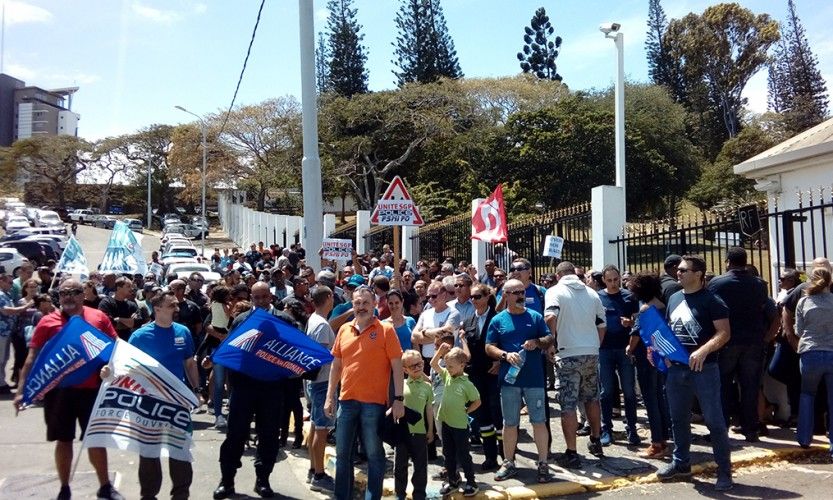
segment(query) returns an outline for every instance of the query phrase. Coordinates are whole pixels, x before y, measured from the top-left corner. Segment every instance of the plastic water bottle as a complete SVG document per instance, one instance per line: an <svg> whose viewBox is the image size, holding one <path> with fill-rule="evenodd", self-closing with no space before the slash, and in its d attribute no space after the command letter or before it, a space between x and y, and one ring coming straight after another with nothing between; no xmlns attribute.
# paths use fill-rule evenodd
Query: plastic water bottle
<svg viewBox="0 0 833 500"><path fill-rule="evenodd" d="M520 361L517 366L511 363L507 373L505 377L505 381L510 384L514 384L520 371L522 369L526 359L526 350L523 349L519 351Z"/></svg>

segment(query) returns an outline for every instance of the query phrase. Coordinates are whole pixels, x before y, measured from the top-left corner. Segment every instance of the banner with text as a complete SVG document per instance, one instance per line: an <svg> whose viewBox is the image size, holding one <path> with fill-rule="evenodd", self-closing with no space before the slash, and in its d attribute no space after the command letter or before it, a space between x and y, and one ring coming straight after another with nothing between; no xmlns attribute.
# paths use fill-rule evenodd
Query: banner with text
<svg viewBox="0 0 833 500"><path fill-rule="evenodd" d="M152 357L125 341L118 341L110 361L111 377L104 381L100 389L90 417L84 439L84 447L102 447L131 451L148 458L168 457L182 461L192 462L192 433L191 410L200 404L194 394L186 385Z"/></svg>
<svg viewBox="0 0 833 500"><path fill-rule="evenodd" d="M352 260L352 240L347 239L324 238L322 244L322 258L327 260L344 261L348 262Z"/></svg>

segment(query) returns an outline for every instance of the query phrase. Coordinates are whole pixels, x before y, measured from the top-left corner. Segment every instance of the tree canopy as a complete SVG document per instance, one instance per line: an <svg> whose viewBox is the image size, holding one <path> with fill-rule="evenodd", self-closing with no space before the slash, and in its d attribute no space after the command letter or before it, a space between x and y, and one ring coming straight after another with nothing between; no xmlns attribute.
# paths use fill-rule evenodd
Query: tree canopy
<svg viewBox="0 0 833 500"><path fill-rule="evenodd" d="M562 38L554 35L554 29L544 7L539 7L532 18L529 26L524 28L524 44L521 52L517 54L521 69L525 73L530 73L541 79L561 81L562 77L557 72L555 61L562 43Z"/></svg>

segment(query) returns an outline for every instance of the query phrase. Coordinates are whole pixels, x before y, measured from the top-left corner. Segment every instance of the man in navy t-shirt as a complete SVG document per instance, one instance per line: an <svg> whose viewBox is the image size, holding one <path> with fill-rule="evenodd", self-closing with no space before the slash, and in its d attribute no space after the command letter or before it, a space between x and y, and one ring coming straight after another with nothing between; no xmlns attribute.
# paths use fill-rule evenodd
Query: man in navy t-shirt
<svg viewBox="0 0 833 500"><path fill-rule="evenodd" d="M508 308L494 316L488 328L486 339L486 353L494 359L500 359L501 363L498 380L500 385L501 405L504 420L503 441L505 461L495 475L496 480L501 481L513 476L517 471L514 461L522 399L526 403L538 454L538 480L543 483L550 479L547 463L548 439L545 424L546 419L545 382L542 353L551 346L554 340L541 314L526 307L525 287L522 281L512 278L503 287L504 300ZM505 379L511 365L522 366L514 382L509 382ZM521 350L525 353L525 363L521 357Z"/></svg>
<svg viewBox="0 0 833 500"><path fill-rule="evenodd" d="M189 384L198 394L199 386L199 378L194 357L194 347L190 330L186 326L173 322L174 315L178 310L178 300L172 291L156 294L151 300L155 321L141 327L130 336L128 342L155 359L178 378ZM160 459L141 456L138 472L142 498L156 498L161 488L162 477ZM171 498L187 498L193 475L191 462L168 459L172 485Z"/></svg>
<svg viewBox="0 0 833 500"><path fill-rule="evenodd" d="M601 388L602 425L601 444L605 447L611 443L613 434L612 419L612 411L614 400L619 395L616 391L616 380L618 376L625 403L625 412L627 420L627 437L629 445L638 445L641 441L636 431L637 405L635 386L635 368L632 360L625 351L630 339L630 334L634 316L638 311L638 304L629 291L621 289L620 272L616 266L609 265L602 269L602 278L606 288L597 292L606 312L606 333L599 349L599 364Z"/></svg>

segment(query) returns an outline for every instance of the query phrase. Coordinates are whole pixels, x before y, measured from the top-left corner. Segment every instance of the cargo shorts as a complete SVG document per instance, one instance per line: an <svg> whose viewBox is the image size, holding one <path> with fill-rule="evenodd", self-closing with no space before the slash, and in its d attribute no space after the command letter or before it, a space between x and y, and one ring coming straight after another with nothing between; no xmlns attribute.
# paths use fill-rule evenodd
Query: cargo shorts
<svg viewBox="0 0 833 500"><path fill-rule="evenodd" d="M575 411L578 404L598 400L600 395L599 380L599 355L582 355L555 359L555 366L557 400L562 411Z"/></svg>

